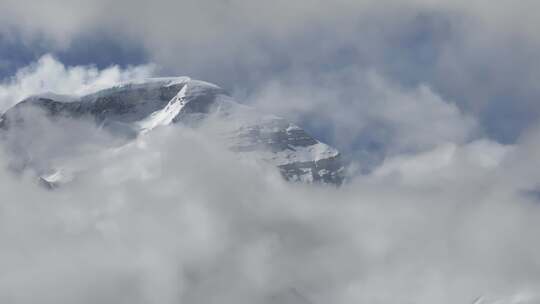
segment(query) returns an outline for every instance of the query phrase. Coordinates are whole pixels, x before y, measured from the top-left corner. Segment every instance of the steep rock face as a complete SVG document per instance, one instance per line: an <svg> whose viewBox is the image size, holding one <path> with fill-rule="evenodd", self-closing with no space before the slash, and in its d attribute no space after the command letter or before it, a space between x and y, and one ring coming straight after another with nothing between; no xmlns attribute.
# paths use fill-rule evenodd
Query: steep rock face
<svg viewBox="0 0 540 304"><path fill-rule="evenodd" d="M127 142L158 127L173 124L180 124L194 128L212 124L214 131L227 147L241 155L253 157L277 166L285 178L292 181L320 182L340 185L343 180L343 166L337 150L317 140L295 125L281 118L270 115L262 115L254 109L234 102L223 89L212 84L183 77L176 78L158 78L136 83L129 83L84 96L67 96L48 94L33 96L19 103L0 116L0 128L3 132L3 138L10 138L9 144L14 152L20 156L20 167L32 167L42 176L42 180L50 186L56 184L62 175L40 162L39 166L33 160L39 157L29 154L20 136L36 118L44 116L53 121L61 119L74 120L84 120L109 131L122 142Z"/></svg>

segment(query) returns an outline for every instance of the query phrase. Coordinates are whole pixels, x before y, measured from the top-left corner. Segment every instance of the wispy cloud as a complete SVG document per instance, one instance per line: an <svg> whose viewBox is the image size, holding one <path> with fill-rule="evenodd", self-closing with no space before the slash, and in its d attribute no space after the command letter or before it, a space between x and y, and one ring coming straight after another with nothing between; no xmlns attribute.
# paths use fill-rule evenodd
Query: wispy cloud
<svg viewBox="0 0 540 304"><path fill-rule="evenodd" d="M117 66L112 66L108 68L101 70L93 66L76 66L72 67L66 66L57 60L52 55L47 54L42 57L36 62L26 67L20 69L15 75L4 80L0 85L0 112L4 111L18 102L25 98L35 94L52 92L58 94L70 94L79 95L102 89L121 82L129 80L133 80L146 78L152 75L154 67L151 65L145 65L130 67L123 69Z"/></svg>

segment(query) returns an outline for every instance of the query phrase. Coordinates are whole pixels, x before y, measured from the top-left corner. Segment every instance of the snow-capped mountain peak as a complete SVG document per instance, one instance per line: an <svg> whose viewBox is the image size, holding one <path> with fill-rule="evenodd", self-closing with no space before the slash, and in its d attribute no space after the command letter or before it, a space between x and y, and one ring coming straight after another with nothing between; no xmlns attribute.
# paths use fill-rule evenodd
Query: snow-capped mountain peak
<svg viewBox="0 0 540 304"><path fill-rule="evenodd" d="M184 77L154 78L143 81L129 82L81 96L56 95L51 93L33 96L22 101L1 115L0 120L4 141L18 157L23 168L32 167L48 182L58 183L59 177L67 175L56 172L46 157L42 157L21 143L19 136L8 136L12 132L24 133L37 108L40 116L46 116L53 121L58 118L92 121L95 125L128 142L142 135L149 136L153 129L174 124L181 124L188 127L197 128L205 122L211 120L219 125L218 137L228 148L242 156L252 157L277 166L285 178L292 181L317 182L340 184L343 179L343 167L337 150L315 139L299 127L279 117L261 114L252 108L235 102L223 89L213 84Z"/></svg>

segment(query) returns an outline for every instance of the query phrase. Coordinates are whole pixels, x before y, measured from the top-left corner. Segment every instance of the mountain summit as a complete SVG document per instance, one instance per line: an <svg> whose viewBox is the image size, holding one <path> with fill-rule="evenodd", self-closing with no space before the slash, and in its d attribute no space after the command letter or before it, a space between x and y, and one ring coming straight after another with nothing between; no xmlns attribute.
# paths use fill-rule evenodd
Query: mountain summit
<svg viewBox="0 0 540 304"><path fill-rule="evenodd" d="M14 166L20 170L31 169L37 173L47 185L52 186L67 178L57 169L63 165L54 163L47 155L28 148L32 144L24 141L25 134L40 132L39 127L31 127L37 118L45 118L53 123L59 120L81 120L103 129L122 142L126 143L159 127L177 124L196 129L210 121L216 130L216 134L231 151L258 159L276 166L287 180L292 181L329 183L338 185L342 183L344 171L339 152L335 149L315 139L299 127L282 118L271 115L263 115L252 108L235 102L223 89L213 84L184 77L154 78L143 81L127 83L82 96L68 96L49 93L30 97L18 103L0 116L0 132L2 140L17 157ZM54 145L53 141L45 145Z"/></svg>

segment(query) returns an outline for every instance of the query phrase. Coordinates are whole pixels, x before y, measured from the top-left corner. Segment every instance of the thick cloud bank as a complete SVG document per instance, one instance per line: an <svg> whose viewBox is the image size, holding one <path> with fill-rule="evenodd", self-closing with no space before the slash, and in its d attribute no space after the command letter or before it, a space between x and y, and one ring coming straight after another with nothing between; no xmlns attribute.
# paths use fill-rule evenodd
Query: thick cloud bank
<svg viewBox="0 0 540 304"><path fill-rule="evenodd" d="M369 73L354 78L373 93L373 106L349 107L350 114L318 99L313 103L333 114L317 117L328 122L342 122L353 131L355 112L360 124L373 120L395 127L398 136L388 136L388 154L369 174L354 176L341 188L285 183L275 170L247 160L241 160L200 133L179 127L162 128L144 135L131 145L76 160L95 165L68 185L54 191L42 190L29 175L17 176L2 168L0 175L0 303L384 303L538 303L540 282L540 248L537 235L540 225L538 156L540 140L533 127L514 145L504 145L475 135L475 121L444 101L426 85L408 90ZM1 89L5 96L21 96L45 89L74 94L91 85L151 73L142 66L125 72L114 68L101 71L88 67L65 67L47 56L30 69L25 69ZM277 82L254 94L256 104L268 110L299 112L301 116L320 113L301 103L307 98L332 97L338 94L329 84L307 97L301 83L290 88ZM63 133L54 149L68 148L77 131L89 127L83 124L53 130ZM429 133L421 128L431 128L429 121L418 121L430 113L439 119ZM1 168L9 167L7 157L0 156ZM399 111L397 100L412 105ZM10 105L14 101L3 96L2 107ZM56 73L40 73L45 66ZM43 133L54 131L44 126Z"/></svg>
<svg viewBox="0 0 540 304"><path fill-rule="evenodd" d="M429 153L390 161L372 175L356 179L339 189L289 184L282 181L278 174L237 160L230 154L188 130L170 128L150 134L134 145L114 154L98 156L93 170L58 191L41 190L30 178L13 176L2 170L0 191L2 195L0 237L3 249L0 254L0 299L6 303L209 303L396 303L404 301L419 303L470 303L477 297L534 296L540 282L539 255L536 233L540 227L540 211L536 198L524 192L532 187L526 165L534 155L534 144L526 142L523 147L502 147L494 143L480 142L462 146L443 146Z"/></svg>

